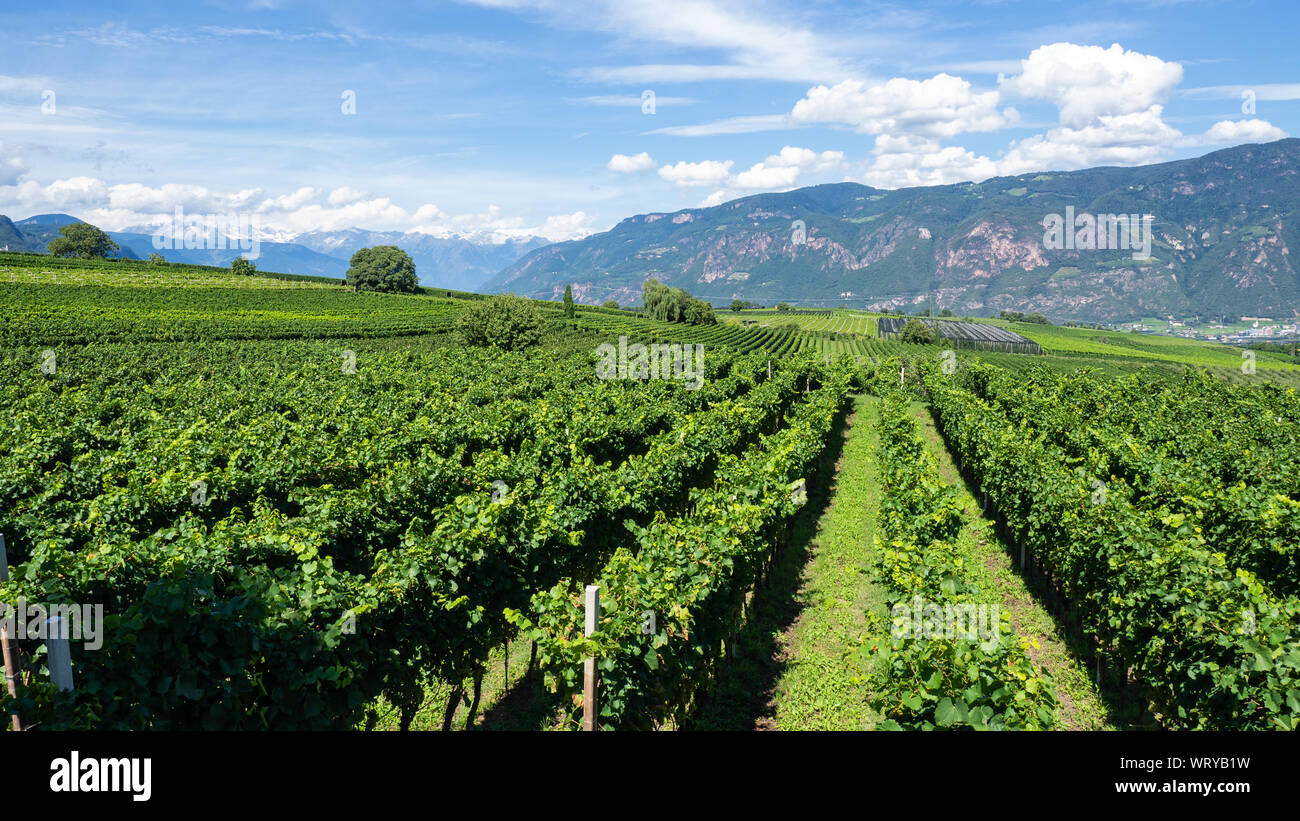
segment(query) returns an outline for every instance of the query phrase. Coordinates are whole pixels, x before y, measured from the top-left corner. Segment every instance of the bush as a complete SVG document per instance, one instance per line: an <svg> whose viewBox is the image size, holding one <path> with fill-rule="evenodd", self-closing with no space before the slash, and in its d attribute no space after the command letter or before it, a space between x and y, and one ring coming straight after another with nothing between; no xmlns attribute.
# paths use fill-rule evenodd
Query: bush
<svg viewBox="0 0 1300 821"><path fill-rule="evenodd" d="M86 259L105 258L111 253L119 250L119 246L103 231L95 226L82 222L62 226L59 231L60 236L49 243L48 248L49 253L55 256L72 256Z"/></svg>
<svg viewBox="0 0 1300 821"><path fill-rule="evenodd" d="M231 270L233 274L238 275L251 276L256 273L255 265L248 260L241 256L232 261Z"/></svg>
<svg viewBox="0 0 1300 821"><path fill-rule="evenodd" d="M346 281L359 291L363 290L393 293L414 293L418 291L418 282L413 261L403 250L394 246L378 246L371 248L362 248L352 255Z"/></svg>
<svg viewBox="0 0 1300 821"><path fill-rule="evenodd" d="M690 299L685 315L685 321L692 325L717 325L718 321L712 307L709 303L696 299Z"/></svg>
<svg viewBox="0 0 1300 821"><path fill-rule="evenodd" d="M492 296L469 304L458 319L457 328L467 344L482 347L494 347L505 350L518 350L540 344L543 331L543 320L540 313L531 301L510 294Z"/></svg>
<svg viewBox="0 0 1300 821"><path fill-rule="evenodd" d="M900 334L900 340L903 342L923 344L934 344L938 338L937 332L930 326L916 319L911 319L903 328Z"/></svg>

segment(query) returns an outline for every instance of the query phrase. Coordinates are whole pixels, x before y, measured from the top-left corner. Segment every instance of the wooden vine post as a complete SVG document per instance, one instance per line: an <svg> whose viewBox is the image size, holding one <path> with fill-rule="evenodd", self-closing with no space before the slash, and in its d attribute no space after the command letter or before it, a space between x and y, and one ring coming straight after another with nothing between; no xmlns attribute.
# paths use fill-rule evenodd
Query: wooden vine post
<svg viewBox="0 0 1300 821"><path fill-rule="evenodd" d="M589 657L584 660L583 705L583 731L597 731L597 706L596 661L595 657ZM585 636L591 637L597 628L600 607L599 598L599 586L589 584L585 589Z"/></svg>
<svg viewBox="0 0 1300 821"><path fill-rule="evenodd" d="M17 698L17 686L21 671L15 638L9 635L7 620L0 620L0 647L5 673L5 681L8 694L13 698ZM9 579L7 552L3 534L0 534L0 583ZM15 731L22 731L26 729L21 717L16 711L12 718L12 726Z"/></svg>

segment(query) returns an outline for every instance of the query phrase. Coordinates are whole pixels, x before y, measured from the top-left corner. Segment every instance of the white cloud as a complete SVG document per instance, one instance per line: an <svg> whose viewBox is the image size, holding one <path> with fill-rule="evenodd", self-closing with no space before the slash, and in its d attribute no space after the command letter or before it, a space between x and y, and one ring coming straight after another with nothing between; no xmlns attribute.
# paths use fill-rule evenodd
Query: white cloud
<svg viewBox="0 0 1300 821"><path fill-rule="evenodd" d="M213 191L202 186L167 184L154 188L138 184L109 185L92 177L72 177L42 185L32 180L0 187L0 212L20 216L52 212L66 212L111 231L146 230L171 222L176 206L190 215L256 213L263 239L288 241L301 233L357 228L380 230L418 231L438 236L466 236L498 242L513 237L540 236L555 242L591 234L594 218L582 212L549 216L539 224L531 224L521 217L504 215L499 207L491 205L485 213L447 214L433 204L422 204L412 212L384 197L372 198L348 187L337 188L321 203L319 189L303 188L289 194L267 197L261 189L247 189L231 193Z"/></svg>
<svg viewBox="0 0 1300 821"><path fill-rule="evenodd" d="M331 206L339 206L351 204L365 199L368 195L358 190L345 186L334 189L328 196L327 201Z"/></svg>
<svg viewBox="0 0 1300 821"><path fill-rule="evenodd" d="M824 151L819 153L808 148L785 146L777 154L771 155L748 169L733 176L727 175L710 182L721 186L702 201L705 207L718 204L745 194L757 191L785 191L795 187L800 176L805 172L820 173L844 166L844 153L840 151Z"/></svg>
<svg viewBox="0 0 1300 821"><path fill-rule="evenodd" d="M1242 99L1243 92L1249 91L1254 93L1256 100L1271 101L1281 101L1300 100L1300 83L1263 83L1265 84L1212 86L1183 89L1179 90L1178 95L1196 99Z"/></svg>
<svg viewBox="0 0 1300 821"><path fill-rule="evenodd" d="M1124 50L1118 43L1106 48L1059 42L1037 48L1022 63L1021 74L1003 79L1000 85L1003 90L1031 98L1047 100L1058 106L1061 125L1074 128L1087 126L1102 116L1132 114L1150 110L1152 106L1162 103L1182 80L1183 70L1181 64L1165 61L1155 56Z"/></svg>
<svg viewBox="0 0 1300 821"><path fill-rule="evenodd" d="M659 128L643 133L648 134L663 134L673 136L698 137L799 128L801 124L794 121L787 115L756 115L732 117L707 123Z"/></svg>
<svg viewBox="0 0 1300 821"><path fill-rule="evenodd" d="M303 187L292 193L264 200L256 209L260 213L271 211L291 211L300 208L318 197L321 191L312 187Z"/></svg>
<svg viewBox="0 0 1300 821"><path fill-rule="evenodd" d="M838 167L844 163L844 154L840 151L826 151L819 153L806 148L786 146L778 154L767 157L764 161L756 164L746 171L737 174L731 182L731 187L742 189L782 190L792 187L803 171L822 172Z"/></svg>
<svg viewBox="0 0 1300 821"><path fill-rule="evenodd" d="M1217 122L1195 140L1195 144L1234 144L1268 142L1286 138L1289 133L1264 120L1258 119L1231 121L1227 120Z"/></svg>
<svg viewBox="0 0 1300 821"><path fill-rule="evenodd" d="M681 161L673 165L666 165L659 168L658 173L661 178L680 187L689 187L716 184L727 178L733 161L729 160L724 162L709 160L695 163Z"/></svg>
<svg viewBox="0 0 1300 821"><path fill-rule="evenodd" d="M949 184L964 181L981 181L1000 174L997 162L958 146L941 147L938 142L883 134L876 139L875 158L860 180L866 184L881 188L892 188Z"/></svg>
<svg viewBox="0 0 1300 821"><path fill-rule="evenodd" d="M593 81L611 83L693 82L727 79L767 79L785 82L830 82L854 74L835 54L839 44L799 24L797 15L771 14L764 8L720 0L658 0L654 3L611 0L468 0L478 5L515 10L541 11L568 27L576 25L613 34L618 38L657 43L671 47L720 51L730 60L713 64L660 64L601 66L581 70L578 75Z"/></svg>
<svg viewBox="0 0 1300 821"><path fill-rule="evenodd" d="M0 139L0 186L14 185L17 181L26 171L25 164L15 151L6 147L5 143Z"/></svg>
<svg viewBox="0 0 1300 821"><path fill-rule="evenodd" d="M894 133L917 134L930 137L951 137L961 133L998 130L1016 122L1019 116L1014 109L998 110L999 93L995 91L976 93L968 81L946 74L939 74L929 79L920 81L897 77L882 83L868 84L858 80L847 80L831 87L823 85L812 88L793 108L790 116L799 123L838 123L854 126L858 132L868 134Z"/></svg>
<svg viewBox="0 0 1300 821"><path fill-rule="evenodd" d="M626 174L642 172L648 170L654 166L654 161L647 152L642 152L636 155L613 154L606 167L613 172Z"/></svg>
<svg viewBox="0 0 1300 821"><path fill-rule="evenodd" d="M1159 161L1183 137L1180 132L1166 124L1162 118L1162 106L1154 105L1143 111L1098 117L1092 124L1079 128L1061 127L1014 143L999 164L1003 174L1016 174L1039 170L1073 169L1099 165L1137 165Z"/></svg>

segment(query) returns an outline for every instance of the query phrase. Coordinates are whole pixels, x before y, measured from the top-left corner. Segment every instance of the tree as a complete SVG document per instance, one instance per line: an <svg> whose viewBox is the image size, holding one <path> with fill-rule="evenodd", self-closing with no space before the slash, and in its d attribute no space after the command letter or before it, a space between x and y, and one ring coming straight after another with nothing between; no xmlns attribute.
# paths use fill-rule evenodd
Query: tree
<svg viewBox="0 0 1300 821"><path fill-rule="evenodd" d="M949 309L945 308L941 310L939 317L951 317L955 314Z"/></svg>
<svg viewBox="0 0 1300 821"><path fill-rule="evenodd" d="M86 259L105 258L111 253L119 250L119 246L104 232L95 226L82 222L62 226L59 231L60 236L49 243L48 248L49 253L55 256L72 256Z"/></svg>
<svg viewBox="0 0 1300 821"><path fill-rule="evenodd" d="M788 303L784 302L779 302L775 307L776 311L781 312L790 311L791 307Z"/></svg>
<svg viewBox="0 0 1300 821"><path fill-rule="evenodd" d="M165 264L166 262L165 258L160 254L156 253L149 254L148 261L150 265L158 265Z"/></svg>
<svg viewBox="0 0 1300 821"><path fill-rule="evenodd" d="M241 256L233 260L231 267L232 274L238 275L251 276L256 273L255 265L245 258Z"/></svg>
<svg viewBox="0 0 1300 821"><path fill-rule="evenodd" d="M917 319L911 319L903 328L900 334L900 340L903 342L923 344L934 344L937 340L937 333L933 328Z"/></svg>
<svg viewBox="0 0 1300 821"><path fill-rule="evenodd" d="M692 325L717 325L718 321L712 307L709 303L696 299L690 299L685 314L685 321Z"/></svg>
<svg viewBox="0 0 1300 821"><path fill-rule="evenodd" d="M457 321L457 328L467 344L482 347L494 347L505 350L518 350L539 344L542 338L544 322L540 313L532 302L512 294L495 295L469 304Z"/></svg>
<svg viewBox="0 0 1300 821"><path fill-rule="evenodd" d="M621 308L619 304L616 300L609 299L602 302L601 307L608 308L617 309Z"/></svg>
<svg viewBox="0 0 1300 821"><path fill-rule="evenodd" d="M414 263L406 252L394 246L378 246L371 248L362 248L352 255L346 281L358 291L364 290L395 293L413 293L418 291L418 280L416 276Z"/></svg>
<svg viewBox="0 0 1300 821"><path fill-rule="evenodd" d="M643 309L648 318L661 321L676 322L683 321L691 296L684 290L665 285L652 278L643 282Z"/></svg>
<svg viewBox="0 0 1300 821"><path fill-rule="evenodd" d="M564 307L564 316L567 318L573 318L575 315L575 310L572 292L571 284L566 284L563 301Z"/></svg>

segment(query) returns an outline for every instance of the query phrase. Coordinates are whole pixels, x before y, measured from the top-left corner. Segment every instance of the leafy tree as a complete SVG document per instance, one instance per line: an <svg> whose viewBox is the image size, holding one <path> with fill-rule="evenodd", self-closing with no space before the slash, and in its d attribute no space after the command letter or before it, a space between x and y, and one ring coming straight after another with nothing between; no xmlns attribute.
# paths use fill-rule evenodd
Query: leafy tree
<svg viewBox="0 0 1300 821"><path fill-rule="evenodd" d="M619 309L620 307L619 303L616 300L610 299L602 302L601 307L608 308Z"/></svg>
<svg viewBox="0 0 1300 821"><path fill-rule="evenodd" d="M941 310L939 317L951 317L955 314L949 309L945 308Z"/></svg>
<svg viewBox="0 0 1300 821"><path fill-rule="evenodd" d="M791 306L785 302L779 302L774 308L779 312L783 312L791 310Z"/></svg>
<svg viewBox="0 0 1300 821"><path fill-rule="evenodd" d="M676 322L683 321L691 296L684 290L665 285L652 278L643 283L643 305L645 314L649 318L661 321Z"/></svg>
<svg viewBox="0 0 1300 821"><path fill-rule="evenodd" d="M348 283L358 290L364 290L395 293L413 293L418 291L418 280L416 276L414 263L406 252L394 246L378 246L357 250L351 258L347 276Z"/></svg>
<svg viewBox="0 0 1300 821"><path fill-rule="evenodd" d="M149 264L154 265L159 265L167 263L165 259L161 254L155 253L151 253L148 257Z"/></svg>
<svg viewBox="0 0 1300 821"><path fill-rule="evenodd" d="M518 350L539 344L542 338L544 322L540 313L532 302L512 294L502 294L471 302L461 314L457 322L457 329L468 344L480 347L494 347L505 350Z"/></svg>
<svg viewBox="0 0 1300 821"><path fill-rule="evenodd" d="M904 342L924 344L934 344L937 340L937 333L933 328L917 319L911 319L903 328L900 334L900 340Z"/></svg>
<svg viewBox="0 0 1300 821"><path fill-rule="evenodd" d="M119 246L102 230L87 223L80 222L60 227L60 236L49 243L48 248L49 253L55 256L72 256L86 259L105 258L111 253L119 250Z"/></svg>
<svg viewBox="0 0 1300 821"><path fill-rule="evenodd" d="M691 325L717 325L718 321L712 307L709 303L696 299L690 299L685 315L685 321Z"/></svg>
<svg viewBox="0 0 1300 821"><path fill-rule="evenodd" d="M255 265L245 258L241 256L232 261L231 270L233 274L238 275L251 276L256 273Z"/></svg>
<svg viewBox="0 0 1300 821"><path fill-rule="evenodd" d="M573 318L575 315L575 310L572 292L571 284L566 284L563 301L564 307L564 316L567 318Z"/></svg>

